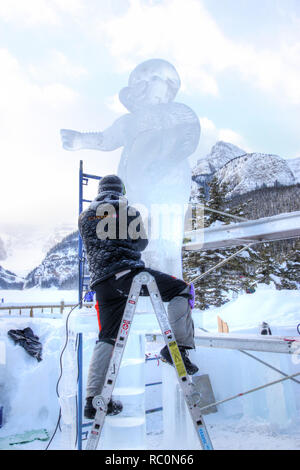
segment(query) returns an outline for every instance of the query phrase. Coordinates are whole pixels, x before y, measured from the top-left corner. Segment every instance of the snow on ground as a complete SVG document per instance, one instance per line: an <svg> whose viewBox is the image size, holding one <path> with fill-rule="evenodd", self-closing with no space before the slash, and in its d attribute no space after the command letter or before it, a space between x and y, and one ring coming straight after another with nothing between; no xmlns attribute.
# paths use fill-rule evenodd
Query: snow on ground
<svg viewBox="0 0 300 470"><path fill-rule="evenodd" d="M6 423L0 431L0 438L31 429L39 429L46 428L51 435L55 427L59 409L55 388L59 373L59 357L64 337L64 328L62 316L58 313L54 314L40 313L31 318L27 315L9 315L0 310L0 342L6 342L6 363L0 363L0 404L4 405ZM261 418L256 402L276 403L278 397L294 397L299 387L298 383L281 390L274 388L275 394L249 395L250 399L242 398L219 407L218 413L207 416L206 421L215 449L300 449L300 423L299 416L300 406L299 399L293 399L293 411L291 421L285 415L285 426L281 429L267 414ZM274 334L278 335L285 334L297 336L297 325L300 321L300 291L277 291L267 286L262 286L253 294L244 294L219 308L214 308L204 311L194 311L195 328L203 327L210 331L217 331L217 314L229 324L230 331L255 334L261 321L268 321ZM209 373L216 399L222 399L236 392L253 381L254 387L263 377L263 366L258 367L255 362L243 357L238 351L227 351L198 348L199 364L202 373ZM77 291L68 291L31 289L24 291L0 291L0 298L4 298L6 303L12 303L67 302L76 303ZM43 344L43 361L39 363L31 357L19 346L15 346L7 336L8 329L22 329L30 326ZM162 413L155 413L147 417L147 445L149 449L163 449L163 422ZM141 315L138 319L139 328L147 332L159 329L154 315ZM161 406L161 394L158 387L147 387L147 408ZM13 446L14 449L44 449L48 443L36 441L26 445ZM271 355L278 367L288 371L287 355ZM153 371L150 378L155 379L161 375L162 363L153 360ZM153 356L159 353L161 346L154 343L147 343L147 352ZM292 370L300 370L299 362ZM281 418L277 412L276 420Z"/></svg>
<svg viewBox="0 0 300 470"><path fill-rule="evenodd" d="M35 287L34 288L21 290L0 290L0 306L5 306L5 304L12 305L16 304L17 305L44 303L59 303L63 300L64 302L77 303L78 296L78 292L75 290L60 290L55 288L43 289Z"/></svg>
<svg viewBox="0 0 300 470"><path fill-rule="evenodd" d="M227 420L209 419L214 424L207 426L215 450L300 450L300 434L299 430L300 424L297 428L291 429L290 433L278 433L265 423L255 420L236 418L238 419L225 419ZM165 450L163 443L163 433L149 434L147 439L148 445L148 449ZM207 425L208 421L207 417L205 420Z"/></svg>
<svg viewBox="0 0 300 470"><path fill-rule="evenodd" d="M239 331L251 329L259 329L259 325L264 321L270 324L273 329L273 335L280 335L280 327L292 327L294 335L297 335L297 326L300 322L300 290L276 290L261 284L254 294L243 294L221 307L208 309L201 313L197 312L195 316L196 320L196 326L202 326L208 330L213 331L217 331L217 316L220 316L229 326L229 331Z"/></svg>

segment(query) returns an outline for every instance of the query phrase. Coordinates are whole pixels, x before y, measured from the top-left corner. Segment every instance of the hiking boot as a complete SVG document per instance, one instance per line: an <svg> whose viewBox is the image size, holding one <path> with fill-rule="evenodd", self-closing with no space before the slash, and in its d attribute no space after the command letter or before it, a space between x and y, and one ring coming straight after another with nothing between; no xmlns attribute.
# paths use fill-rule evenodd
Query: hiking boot
<svg viewBox="0 0 300 470"><path fill-rule="evenodd" d="M116 415L122 412L123 408L123 406L121 402L117 400L110 400L110 401L108 404L107 411L107 415L110 416Z"/></svg>
<svg viewBox="0 0 300 470"><path fill-rule="evenodd" d="M186 348L179 346L179 348L186 370L188 375L194 375L199 370L197 366L191 362L188 356L188 351ZM167 345L160 351L162 361L167 363L173 366L173 362L168 348Z"/></svg>
<svg viewBox="0 0 300 470"><path fill-rule="evenodd" d="M107 407L107 416L111 416L119 414L123 409L123 406L121 402L117 400L113 400L111 399ZM84 417L87 419L94 419L96 413L96 409L94 407L92 403L94 397L87 397L86 400L86 404L84 410Z"/></svg>

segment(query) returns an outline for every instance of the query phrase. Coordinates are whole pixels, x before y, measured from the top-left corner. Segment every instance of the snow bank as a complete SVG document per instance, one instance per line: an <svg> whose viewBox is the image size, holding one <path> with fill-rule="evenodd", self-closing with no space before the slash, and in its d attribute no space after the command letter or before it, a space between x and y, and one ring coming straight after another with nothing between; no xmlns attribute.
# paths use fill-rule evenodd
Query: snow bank
<svg viewBox="0 0 300 470"><path fill-rule="evenodd" d="M219 308L210 309L203 312L195 311L194 317L196 326L203 326L208 330L213 331L217 331L217 316L220 316L224 321L228 323L230 332L235 331L250 333L250 328L254 333L258 332L259 325L264 321L270 324L273 334L276 335L286 334L286 327L289 331L288 335L298 335L297 330L297 326L300 322L300 290L275 290L268 286L261 286L252 294L242 294L237 298Z"/></svg>
<svg viewBox="0 0 300 470"><path fill-rule="evenodd" d="M18 305L28 304L28 305L40 303L59 303L63 300L64 302L77 303L78 296L78 292L75 290L59 290L55 288L43 289L38 288L34 287L35 288L20 290L0 290L0 303L3 298L4 301L0 306L11 305L17 304Z"/></svg>
<svg viewBox="0 0 300 470"><path fill-rule="evenodd" d="M6 364L0 364L0 371L1 403L4 407L4 417L5 425L0 431L0 437L29 430L42 428L53 429L57 420L59 408L55 388L59 373L59 356L61 348L61 340L63 332L62 319L32 319L19 317L10 319L0 319L0 341L4 341L6 348ZM16 345L7 335L9 329L23 329L29 326L39 338L43 346L43 360L39 362L28 354L20 345Z"/></svg>

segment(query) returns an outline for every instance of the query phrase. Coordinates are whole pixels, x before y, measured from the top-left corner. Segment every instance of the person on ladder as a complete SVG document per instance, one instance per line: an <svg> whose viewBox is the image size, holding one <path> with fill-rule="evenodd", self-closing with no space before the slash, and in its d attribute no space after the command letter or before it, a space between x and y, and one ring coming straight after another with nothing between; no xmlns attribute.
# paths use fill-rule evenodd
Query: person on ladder
<svg viewBox="0 0 300 470"><path fill-rule="evenodd" d="M198 367L189 360L187 350L195 348L194 337L194 326L191 314L191 306L192 296L190 286L182 280L162 272L147 268L141 258L141 253L149 243L147 237L140 213L130 206L125 196L126 191L122 181L117 175L109 175L102 178L99 183L97 196L87 209L80 214L78 223L87 258L90 277L90 288L96 292L96 307L100 332L93 353L89 367L84 414L85 418L90 419L94 418L96 411L92 404L93 397L101 393L128 296L134 276L143 271L149 272L155 279L163 301L168 303L168 316L188 374L193 375L198 371ZM111 399L108 405L107 415L114 415L122 412L122 404L118 401ZM162 360L172 365L172 361L167 345L160 352ZM148 295L148 288L143 288L140 295ZM134 225L136 232L131 229Z"/></svg>

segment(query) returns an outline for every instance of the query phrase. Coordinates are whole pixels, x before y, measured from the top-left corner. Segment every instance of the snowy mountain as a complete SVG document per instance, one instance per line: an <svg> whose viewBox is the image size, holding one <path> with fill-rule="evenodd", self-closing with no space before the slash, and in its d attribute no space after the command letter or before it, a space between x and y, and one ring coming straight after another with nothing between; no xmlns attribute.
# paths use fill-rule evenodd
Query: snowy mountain
<svg viewBox="0 0 300 470"><path fill-rule="evenodd" d="M64 289L70 289L77 288L78 276L78 232L74 232L67 236L59 243L49 250L41 264L38 266L26 276L25 288L30 288L34 286L40 286L45 288L50 287L56 287Z"/></svg>
<svg viewBox="0 0 300 470"><path fill-rule="evenodd" d="M246 152L238 147L232 144L221 141L218 141L212 148L210 154L205 157L198 160L197 164L193 170L193 176L206 175L210 175L214 173L224 166L227 163L233 159L242 155L246 154Z"/></svg>
<svg viewBox="0 0 300 470"><path fill-rule="evenodd" d="M0 267L0 289L22 289L24 285L25 281L23 278L19 277L15 274L5 269L1 266Z"/></svg>
<svg viewBox="0 0 300 470"><path fill-rule="evenodd" d="M252 153L243 155L230 161L215 173L220 185L227 185L227 197L229 198L249 192L263 187L288 186L295 184L296 180L286 160L278 156L258 153Z"/></svg>
<svg viewBox="0 0 300 470"><path fill-rule="evenodd" d="M46 225L24 225L20 226L13 224L6 227L2 226L0 232L0 260L5 268L10 270L25 278L27 274L40 264L45 257L47 253L53 246L61 241L68 235L76 229L76 225L66 224L61 224L55 227Z"/></svg>
<svg viewBox="0 0 300 470"><path fill-rule="evenodd" d="M300 156L299 158L291 159L287 160L287 162L295 178L297 183L300 183Z"/></svg>
<svg viewBox="0 0 300 470"><path fill-rule="evenodd" d="M202 187L207 197L208 193L208 185L212 178L216 177L220 185L224 184L228 185L226 189L228 198L243 194L264 187L288 186L296 184L300 179L300 159L286 160L276 155L257 153L248 153L233 144L227 143L220 141L213 146L210 154L203 158L199 159L192 173L193 184L192 189L192 197L196 191L198 186Z"/></svg>
<svg viewBox="0 0 300 470"><path fill-rule="evenodd" d="M5 248L4 242L3 241L1 237L0 240L0 260L5 260L7 258L7 254Z"/></svg>
<svg viewBox="0 0 300 470"><path fill-rule="evenodd" d="M247 152L232 144L221 141L218 141L212 148L210 154L205 157L198 160L196 165L192 171L191 202L195 201L197 197L198 187L203 188L205 196L209 198L209 184L216 172L229 162L245 154Z"/></svg>

